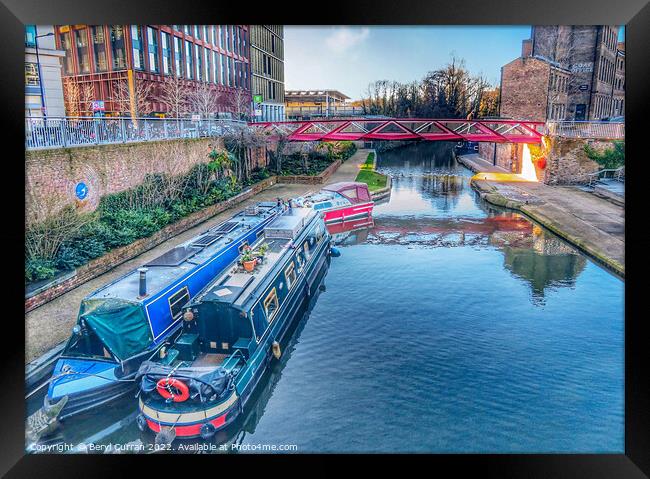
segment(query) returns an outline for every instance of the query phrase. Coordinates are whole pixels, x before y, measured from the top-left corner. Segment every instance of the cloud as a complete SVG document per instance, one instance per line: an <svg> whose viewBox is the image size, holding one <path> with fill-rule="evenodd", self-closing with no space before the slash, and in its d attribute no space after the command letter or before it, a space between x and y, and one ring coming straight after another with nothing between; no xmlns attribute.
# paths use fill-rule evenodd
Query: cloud
<svg viewBox="0 0 650 479"><path fill-rule="evenodd" d="M364 41L368 38L370 32L369 28L364 28L336 27L330 35L325 40L327 47L334 52L341 53L346 51Z"/></svg>

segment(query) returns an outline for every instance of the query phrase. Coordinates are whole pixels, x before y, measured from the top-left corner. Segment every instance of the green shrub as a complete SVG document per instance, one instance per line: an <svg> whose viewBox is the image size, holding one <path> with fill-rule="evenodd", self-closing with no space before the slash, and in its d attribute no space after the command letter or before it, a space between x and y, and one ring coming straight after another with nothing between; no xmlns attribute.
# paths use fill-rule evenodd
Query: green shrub
<svg viewBox="0 0 650 479"><path fill-rule="evenodd" d="M603 169L615 169L625 165L625 143L622 141L614 141L612 147L605 150L602 153L597 151L587 144L584 148L585 152L589 158L597 162Z"/></svg>
<svg viewBox="0 0 650 479"><path fill-rule="evenodd" d="M54 260L49 260L41 258L28 258L25 262L25 276L27 282L33 282L48 279L54 277L57 271Z"/></svg>

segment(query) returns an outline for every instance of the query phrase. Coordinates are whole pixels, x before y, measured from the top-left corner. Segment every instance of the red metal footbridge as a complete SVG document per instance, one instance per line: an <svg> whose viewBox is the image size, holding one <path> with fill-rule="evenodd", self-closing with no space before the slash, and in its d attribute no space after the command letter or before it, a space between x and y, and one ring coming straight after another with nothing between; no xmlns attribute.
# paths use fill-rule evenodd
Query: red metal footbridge
<svg viewBox="0 0 650 479"><path fill-rule="evenodd" d="M460 141L514 143L540 143L543 135L544 122L512 120L483 120L437 119L356 118L352 119L306 120L302 121L262 122L250 124L268 130L272 136L285 137L290 141L397 140Z"/></svg>

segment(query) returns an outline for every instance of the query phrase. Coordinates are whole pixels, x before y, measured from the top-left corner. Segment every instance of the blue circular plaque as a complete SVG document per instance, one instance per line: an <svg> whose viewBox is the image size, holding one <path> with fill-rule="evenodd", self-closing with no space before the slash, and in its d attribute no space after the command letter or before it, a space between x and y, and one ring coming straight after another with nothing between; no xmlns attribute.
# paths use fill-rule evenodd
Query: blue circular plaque
<svg viewBox="0 0 650 479"><path fill-rule="evenodd" d="M75 191L75 193L78 199L82 200L86 198L88 194L88 189L87 185L83 182L79 182L76 186Z"/></svg>

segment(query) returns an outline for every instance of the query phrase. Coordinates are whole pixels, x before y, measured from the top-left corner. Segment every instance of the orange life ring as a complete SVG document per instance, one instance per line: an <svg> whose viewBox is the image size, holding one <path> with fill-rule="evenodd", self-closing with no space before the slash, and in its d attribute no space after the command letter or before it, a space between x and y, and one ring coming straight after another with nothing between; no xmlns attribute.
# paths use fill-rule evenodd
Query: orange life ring
<svg viewBox="0 0 650 479"><path fill-rule="evenodd" d="M166 399L171 399L175 402L181 402L186 401L189 397L189 388L184 382L176 378L170 377L166 377L159 380L156 386L157 390L162 397ZM173 388L176 392L172 392Z"/></svg>
<svg viewBox="0 0 650 479"><path fill-rule="evenodd" d="M545 169L547 164L546 159L545 157L540 157L537 162L537 166L541 169Z"/></svg>

